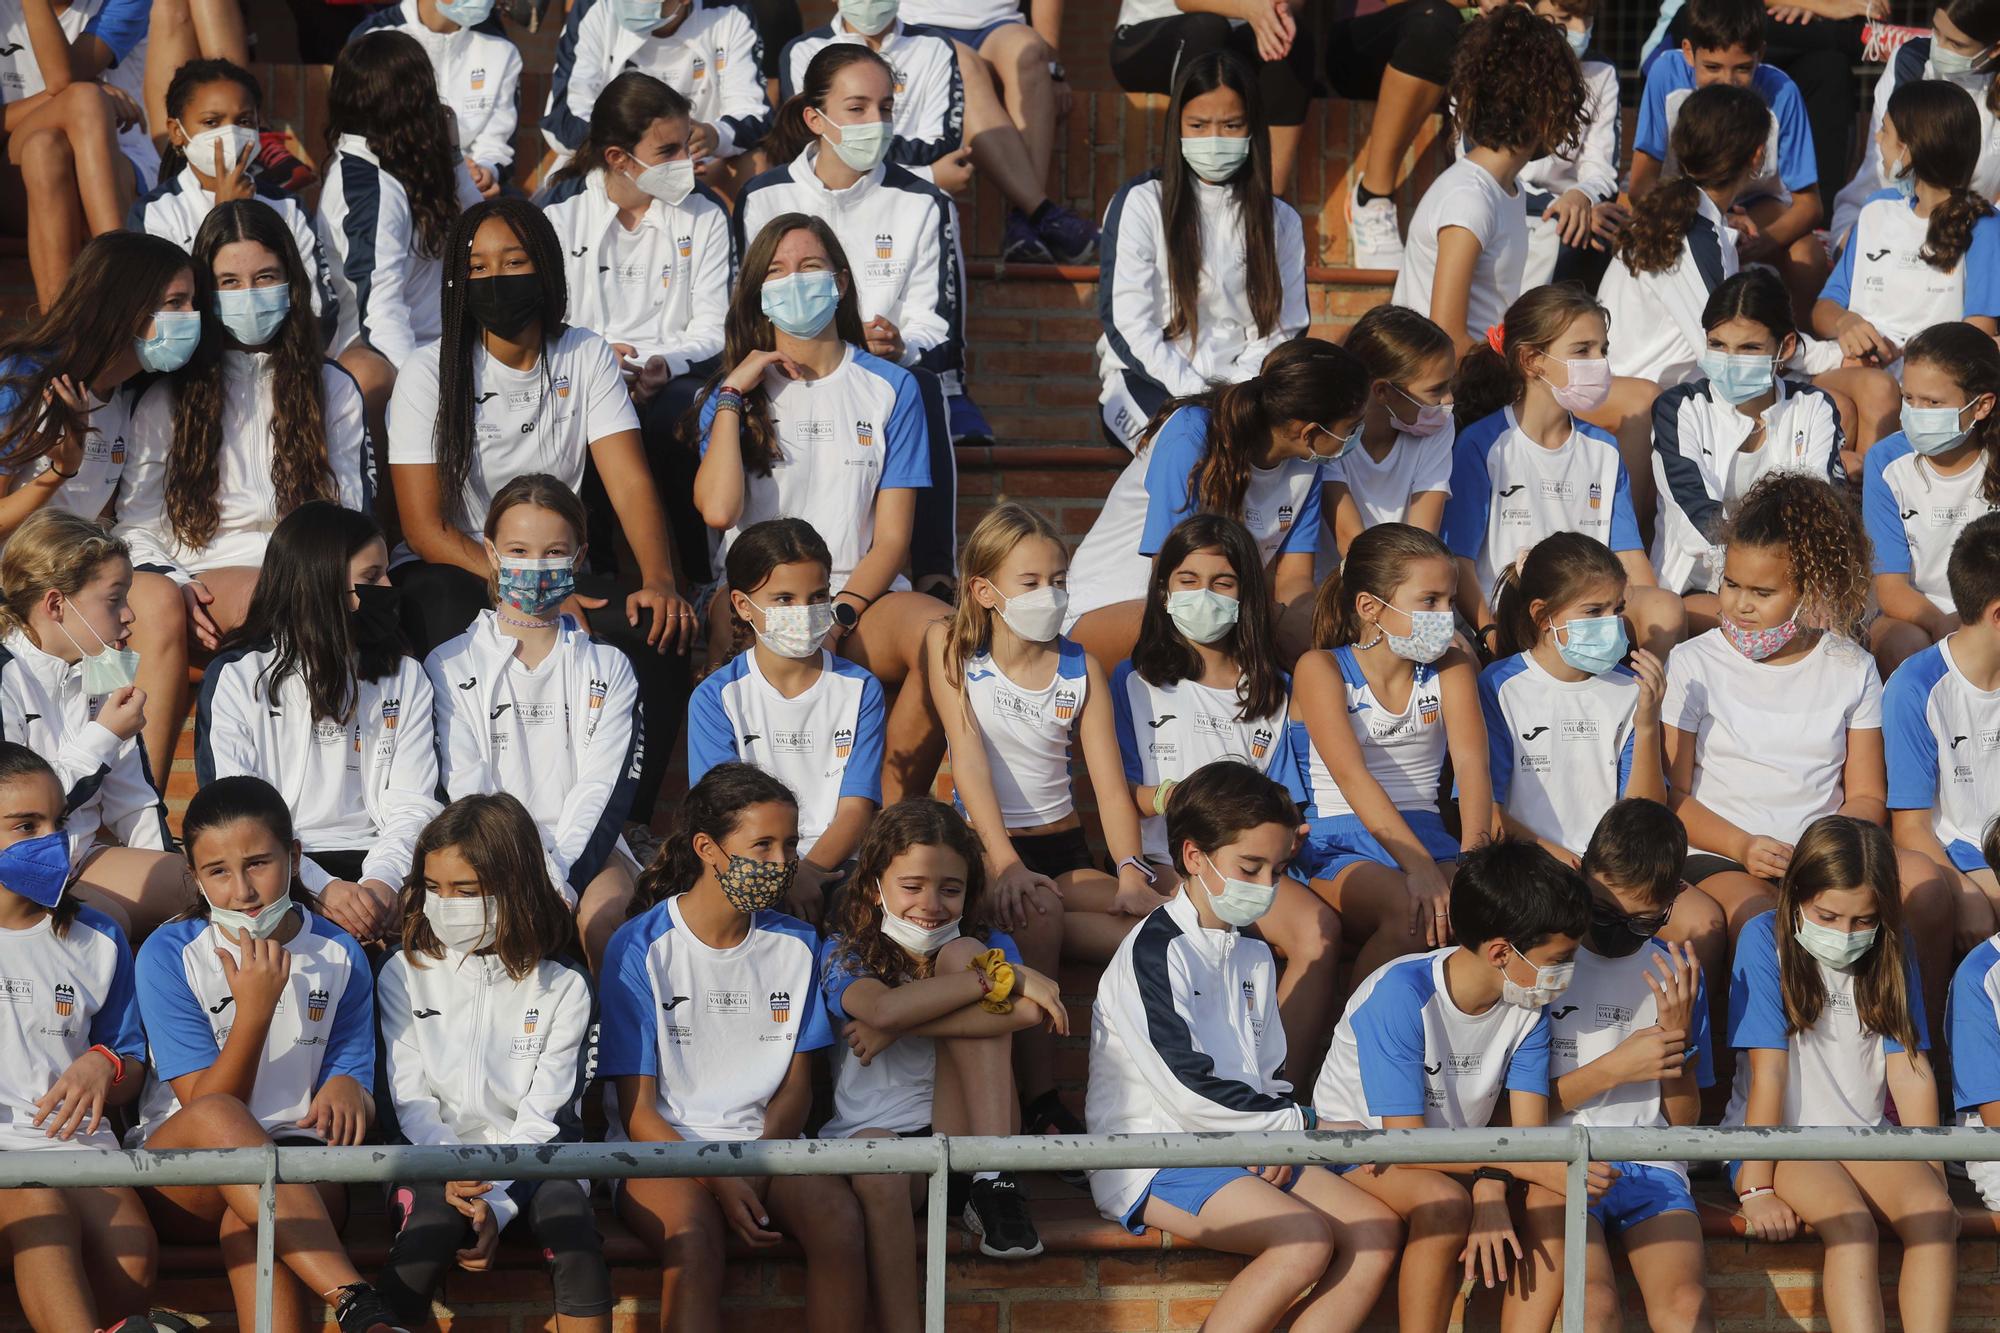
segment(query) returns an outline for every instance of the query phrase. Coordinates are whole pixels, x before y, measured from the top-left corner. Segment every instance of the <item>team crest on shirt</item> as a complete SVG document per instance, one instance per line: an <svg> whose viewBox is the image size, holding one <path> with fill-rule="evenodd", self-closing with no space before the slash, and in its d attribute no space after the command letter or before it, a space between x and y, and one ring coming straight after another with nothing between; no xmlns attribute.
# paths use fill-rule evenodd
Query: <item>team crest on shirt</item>
<svg viewBox="0 0 2000 1333"><path fill-rule="evenodd" d="M1440 718L1440 700L1438 694L1429 689L1418 700L1419 717L1422 724L1427 726L1435 724Z"/></svg>
<svg viewBox="0 0 2000 1333"><path fill-rule="evenodd" d="M594 711L602 708L608 693L608 681L601 679L594 678L589 682L588 699L588 708Z"/></svg>
<svg viewBox="0 0 2000 1333"><path fill-rule="evenodd" d="M836 757L845 759L849 755L853 741L853 731L848 728L838 728L833 735L833 741Z"/></svg>
<svg viewBox="0 0 2000 1333"><path fill-rule="evenodd" d="M671 287L673 272L672 262L662 265L660 273L660 285L664 290Z"/></svg>
<svg viewBox="0 0 2000 1333"><path fill-rule="evenodd" d="M469 83L471 91L482 91L485 85L486 75L484 67L471 69Z"/></svg>
<svg viewBox="0 0 2000 1333"><path fill-rule="evenodd" d="M113 465L122 465L125 459L126 447L126 439L122 434L114 437L111 444L110 455L110 460Z"/></svg>
<svg viewBox="0 0 2000 1333"><path fill-rule="evenodd" d="M1256 1012L1256 994L1254 982L1245 979L1241 984L1241 991L1247 1012Z"/></svg>
<svg viewBox="0 0 2000 1333"><path fill-rule="evenodd" d="M894 238L889 232L877 233L874 239L875 254L877 259L888 260L894 258Z"/></svg>
<svg viewBox="0 0 2000 1333"><path fill-rule="evenodd" d="M714 66L718 75L726 70L728 62L728 54L725 48L718 47L715 52L714 59Z"/></svg>
<svg viewBox="0 0 2000 1333"><path fill-rule="evenodd" d="M692 56L691 80L699 82L705 78L707 70L706 62L698 53Z"/></svg>
<svg viewBox="0 0 2000 1333"><path fill-rule="evenodd" d="M856 420L855 425L855 434L857 445L863 448L871 447L874 442L874 423L867 420Z"/></svg>
<svg viewBox="0 0 2000 1333"><path fill-rule="evenodd" d="M65 1017L72 1014L75 1001L75 992L73 987L66 983L59 983L53 989L53 1001L56 1014Z"/></svg>
<svg viewBox="0 0 2000 1333"><path fill-rule="evenodd" d="M1055 714L1058 720L1067 721L1073 717L1077 702L1077 694L1072 688L1064 687L1057 692L1054 701Z"/></svg>
<svg viewBox="0 0 2000 1333"><path fill-rule="evenodd" d="M539 1020L539 1008L531 1008L523 1015L523 1034L533 1034L536 1030Z"/></svg>
<svg viewBox="0 0 2000 1333"><path fill-rule="evenodd" d="M692 248L692 239L691 234L683 234L676 237L676 244L679 255L683 260L691 258Z"/></svg>
<svg viewBox="0 0 2000 1333"><path fill-rule="evenodd" d="M1295 507L1290 504L1281 504L1277 512L1277 525L1280 532L1287 530L1292 526L1295 516Z"/></svg>
<svg viewBox="0 0 2000 1333"><path fill-rule="evenodd" d="M905 71L892 67L893 87L894 96L900 97L904 95L907 85L907 75Z"/></svg>
<svg viewBox="0 0 2000 1333"><path fill-rule="evenodd" d="M1593 482L1588 486L1587 497L1587 504L1590 509L1595 510L1600 508L1602 503L1602 487L1600 483Z"/></svg>
<svg viewBox="0 0 2000 1333"><path fill-rule="evenodd" d="M382 703L382 708L384 724L388 730L393 731L397 729L400 713L400 698L385 698Z"/></svg>
<svg viewBox="0 0 2000 1333"><path fill-rule="evenodd" d="M566 399L570 396L571 388L570 376L565 375L557 375L553 381L553 388L558 398Z"/></svg>
<svg viewBox="0 0 2000 1333"><path fill-rule="evenodd" d="M1264 759L1274 738L1272 730L1265 727L1259 727L1253 734L1251 744L1251 756L1255 761Z"/></svg>
<svg viewBox="0 0 2000 1333"><path fill-rule="evenodd" d="M330 996L325 989L313 989L309 993L307 1004L307 1016L309 1021L317 1023L323 1019Z"/></svg>
<svg viewBox="0 0 2000 1333"><path fill-rule="evenodd" d="M788 991L778 990L769 993L769 1004L772 1021L776 1023L784 1023L790 1018L791 998Z"/></svg>

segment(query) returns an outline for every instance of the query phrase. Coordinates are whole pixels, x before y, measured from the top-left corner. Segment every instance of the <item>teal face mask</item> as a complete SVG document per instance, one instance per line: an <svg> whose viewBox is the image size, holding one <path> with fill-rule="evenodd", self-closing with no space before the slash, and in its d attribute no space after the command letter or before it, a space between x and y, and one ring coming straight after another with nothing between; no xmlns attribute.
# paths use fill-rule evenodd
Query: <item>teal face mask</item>
<svg viewBox="0 0 2000 1333"><path fill-rule="evenodd" d="M1550 627L1558 655L1567 666L1594 676L1609 671L1623 659L1629 647L1623 619L1615 615L1571 620L1562 625Z"/></svg>
<svg viewBox="0 0 2000 1333"><path fill-rule="evenodd" d="M1205 181L1211 184L1220 184L1232 178L1250 156L1250 139L1246 136L1203 136L1199 137L1183 137L1180 142L1181 154L1188 166Z"/></svg>
<svg viewBox="0 0 2000 1333"><path fill-rule="evenodd" d="M1919 408L1905 402L1900 411L1900 425L1913 450L1920 455L1931 456L1946 452L1961 442L1969 432L1969 427L1961 426L1962 416L1973 404L1955 409L1947 407Z"/></svg>
<svg viewBox="0 0 2000 1333"><path fill-rule="evenodd" d="M141 366L148 371L165 373L179 370L190 360L200 341L202 329L202 317L198 311L155 311L154 334L134 338L134 347Z"/></svg>
<svg viewBox="0 0 2000 1333"><path fill-rule="evenodd" d="M1700 368L1709 381L1714 392L1726 402L1735 405L1752 400L1772 390L1775 378L1773 363L1770 357L1728 354L1715 350L1704 350L1699 357Z"/></svg>
<svg viewBox="0 0 2000 1333"><path fill-rule="evenodd" d="M834 317L838 305L839 293L836 275L826 271L808 271L765 280L760 296L762 310L777 328L795 337L807 338L817 336Z"/></svg>
<svg viewBox="0 0 2000 1333"><path fill-rule="evenodd" d="M246 347L263 347L276 336L290 310L290 289L286 283L277 283L269 286L217 291L215 295L215 314L236 342Z"/></svg>

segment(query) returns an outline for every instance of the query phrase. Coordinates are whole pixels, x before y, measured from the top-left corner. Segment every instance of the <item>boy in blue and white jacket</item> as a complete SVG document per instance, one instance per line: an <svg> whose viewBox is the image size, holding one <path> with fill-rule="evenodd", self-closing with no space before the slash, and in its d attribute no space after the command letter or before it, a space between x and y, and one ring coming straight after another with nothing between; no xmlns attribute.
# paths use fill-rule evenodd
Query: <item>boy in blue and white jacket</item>
<svg viewBox="0 0 2000 1333"><path fill-rule="evenodd" d="M349 41L376 30L399 30L415 38L431 61L439 93L456 117L460 151L482 196L493 197L512 170L523 58L492 12L493 0L476 0L456 6L457 14L447 13L437 0L402 0L367 17L350 35Z"/></svg>

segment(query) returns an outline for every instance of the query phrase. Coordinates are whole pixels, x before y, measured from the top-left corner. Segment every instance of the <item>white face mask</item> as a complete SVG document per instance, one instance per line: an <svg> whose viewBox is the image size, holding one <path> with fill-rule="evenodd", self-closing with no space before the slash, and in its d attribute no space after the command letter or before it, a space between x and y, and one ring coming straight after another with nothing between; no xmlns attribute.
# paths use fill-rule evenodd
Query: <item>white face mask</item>
<svg viewBox="0 0 2000 1333"><path fill-rule="evenodd" d="M254 911L244 911L222 908L210 902L210 921L232 942L236 940L238 931L247 932L251 938L261 940L270 938L281 928L296 904L287 896Z"/></svg>
<svg viewBox="0 0 2000 1333"><path fill-rule="evenodd" d="M929 956L960 936L961 930L961 919L954 919L941 926L930 928L921 927L905 918L891 913L884 902L882 909L882 933L909 952Z"/></svg>
<svg viewBox="0 0 2000 1333"><path fill-rule="evenodd" d="M204 130L190 135L184 150L185 159L200 173L214 178L217 174L216 149L219 144L222 150L220 174L228 174L242 158L256 152L259 146L259 133L252 128L231 124Z"/></svg>
<svg viewBox="0 0 2000 1333"><path fill-rule="evenodd" d="M892 138L891 125L885 121L839 125L829 121L829 126L839 139L823 136L824 140L848 167L856 171L865 173L873 170L886 157Z"/></svg>
<svg viewBox="0 0 2000 1333"><path fill-rule="evenodd" d="M645 166L637 175L629 178L634 186L646 195L672 206L678 206L692 193L695 183L694 165L691 159L681 158Z"/></svg>
<svg viewBox="0 0 2000 1333"><path fill-rule="evenodd" d="M823 640L835 623L831 602L764 608L751 601L751 606L763 615L765 627L755 632L767 648L783 657L794 659L805 659L820 650Z"/></svg>
<svg viewBox="0 0 2000 1333"><path fill-rule="evenodd" d="M96 653L87 652L63 622L57 622L57 626L81 655L82 674L81 683L85 694L95 696L106 695L135 683L139 662L139 653L133 648L114 648L98 634L78 608L65 597L65 602L78 620L101 645Z"/></svg>
<svg viewBox="0 0 2000 1333"><path fill-rule="evenodd" d="M1066 589L1050 585L1037 588L1010 599L994 589L995 595L1001 598L1000 616L1009 628L1025 640L1038 643L1051 641L1058 637L1068 608L1069 596Z"/></svg>
<svg viewBox="0 0 2000 1333"><path fill-rule="evenodd" d="M1515 982L1502 969L1503 991L1503 1003L1530 1010L1543 1008L1564 992L1570 984L1576 966L1572 961L1536 967L1536 979L1533 986L1524 987ZM1510 944L1509 949L1514 956L1534 966L1528 959Z"/></svg>
<svg viewBox="0 0 2000 1333"><path fill-rule="evenodd" d="M1277 892L1276 882L1266 885L1223 876L1223 889L1219 892L1210 889L1204 871L1191 882L1198 883L1215 916L1229 926L1240 928L1251 926L1271 909Z"/></svg>
<svg viewBox="0 0 2000 1333"><path fill-rule="evenodd" d="M497 936L497 912L492 906L494 900L489 896L444 897L427 892L423 909L424 915L437 939L447 950L465 954L474 953L492 946Z"/></svg>

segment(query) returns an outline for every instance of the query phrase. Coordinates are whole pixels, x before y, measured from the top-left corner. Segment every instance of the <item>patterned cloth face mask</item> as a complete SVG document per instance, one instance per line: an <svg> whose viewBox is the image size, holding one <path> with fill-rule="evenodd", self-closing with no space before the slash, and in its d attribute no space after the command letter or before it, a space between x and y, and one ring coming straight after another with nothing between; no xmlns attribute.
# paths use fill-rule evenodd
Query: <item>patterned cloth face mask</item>
<svg viewBox="0 0 2000 1333"><path fill-rule="evenodd" d="M731 906L740 912L751 913L772 908L782 899L792 882L798 863L796 859L772 862L732 854L728 867L717 875L720 887Z"/></svg>

